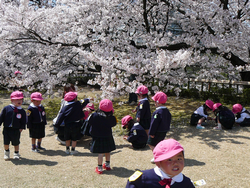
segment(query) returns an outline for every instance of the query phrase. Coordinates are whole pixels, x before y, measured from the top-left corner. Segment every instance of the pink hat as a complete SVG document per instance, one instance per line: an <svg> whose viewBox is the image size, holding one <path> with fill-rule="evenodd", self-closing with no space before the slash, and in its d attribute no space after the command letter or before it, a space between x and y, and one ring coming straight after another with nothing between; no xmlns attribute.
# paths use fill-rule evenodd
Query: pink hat
<svg viewBox="0 0 250 188"><path fill-rule="evenodd" d="M39 101L43 100L42 95L42 94L38 92L33 92L35 93L32 93L30 97L31 97L32 100L36 100Z"/></svg>
<svg viewBox="0 0 250 188"><path fill-rule="evenodd" d="M89 109L94 111L95 110L94 105L93 103L89 103L85 106L88 108L89 108Z"/></svg>
<svg viewBox="0 0 250 188"><path fill-rule="evenodd" d="M23 99L24 97L22 92L18 91L13 91L15 92L12 92L10 96L12 100L13 99Z"/></svg>
<svg viewBox="0 0 250 188"><path fill-rule="evenodd" d="M184 150L180 143L177 141L173 139L167 139L162 141L157 144L153 151L154 158L154 162L159 162L170 158L174 156L180 152Z"/></svg>
<svg viewBox="0 0 250 188"><path fill-rule="evenodd" d="M65 94L64 99L66 101L70 101L74 100L77 96L77 92L69 92Z"/></svg>
<svg viewBox="0 0 250 188"><path fill-rule="evenodd" d="M232 112L235 114L236 114L242 111L243 108L241 104L234 104L232 108Z"/></svg>
<svg viewBox="0 0 250 188"><path fill-rule="evenodd" d="M15 71L14 73L15 75L19 74L23 74L19 71Z"/></svg>
<svg viewBox="0 0 250 188"><path fill-rule="evenodd" d="M217 110L221 105L222 107L222 104L220 103L215 103L213 106L213 111Z"/></svg>
<svg viewBox="0 0 250 188"><path fill-rule="evenodd" d="M146 86L142 85L138 87L135 93L138 94L142 94L143 95L148 93L148 88Z"/></svg>
<svg viewBox="0 0 250 188"><path fill-rule="evenodd" d="M152 98L152 100L153 100L158 103L162 104L166 103L167 99L167 95L165 93L161 92L157 92Z"/></svg>
<svg viewBox="0 0 250 188"><path fill-rule="evenodd" d="M100 101L99 105L99 109L105 112L107 112L114 111L112 101L111 101L108 99L104 99Z"/></svg>
<svg viewBox="0 0 250 188"><path fill-rule="evenodd" d="M123 127L128 124L128 122L132 119L133 119L130 115L126 115L126 116L122 118L121 123L122 121L122 127Z"/></svg>
<svg viewBox="0 0 250 188"><path fill-rule="evenodd" d="M213 109L213 105L214 105L213 101L209 100L206 100L205 103L211 110Z"/></svg>

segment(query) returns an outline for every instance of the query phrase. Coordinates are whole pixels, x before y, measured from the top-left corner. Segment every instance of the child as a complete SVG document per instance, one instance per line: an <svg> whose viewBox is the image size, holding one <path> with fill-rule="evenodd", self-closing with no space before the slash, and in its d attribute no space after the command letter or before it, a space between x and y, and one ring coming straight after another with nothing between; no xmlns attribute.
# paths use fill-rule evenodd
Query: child
<svg viewBox="0 0 250 188"><path fill-rule="evenodd" d="M204 123L206 119L211 120L212 120L212 118L208 116L208 112L212 110L213 110L213 103L214 105L213 101L209 100L207 100L204 102L206 103L201 106L195 111L194 112L191 117L191 121L190 124L192 125L196 125L196 128L199 129L205 129L204 125L203 127L202 125L203 121Z"/></svg>
<svg viewBox="0 0 250 188"><path fill-rule="evenodd" d="M126 188L140 188L144 187L153 188L171 188L169 187L178 188L193 188L195 187L191 181L188 177L181 173L184 168L184 150L180 143L173 139L167 139L169 140L164 140L158 143L154 149L153 152L155 160L156 166L154 169L151 169L140 172L141 171L136 171L129 179L127 183Z"/></svg>
<svg viewBox="0 0 250 188"><path fill-rule="evenodd" d="M248 111L244 108L243 107L241 104L234 104L232 110L232 111L236 116L235 123L236 123L243 127L248 126L250 126L250 112Z"/></svg>
<svg viewBox="0 0 250 188"><path fill-rule="evenodd" d="M90 113L91 113L95 110L94 105L93 103L88 103L84 109L83 110L85 115L83 124L81 128L81 131L82 135L91 136L89 132L90 126L90 124L88 122L87 118L88 118Z"/></svg>
<svg viewBox="0 0 250 188"><path fill-rule="evenodd" d="M131 112L136 112L136 120L145 130L148 136L149 127L150 127L151 116L150 105L148 99L148 88L146 86L142 85L138 87L135 93L137 94L139 101L139 103L136 109Z"/></svg>
<svg viewBox="0 0 250 188"><path fill-rule="evenodd" d="M213 106L213 110L216 117L215 121L219 125L213 128L217 130L226 129L232 129L233 126L235 122L235 118L233 112L226 107L224 105L223 107L221 103L215 103Z"/></svg>
<svg viewBox="0 0 250 188"><path fill-rule="evenodd" d="M111 170L110 165L110 152L116 149L114 140L112 134L112 127L114 127L117 123L117 121L113 114L114 111L112 102L108 99L104 99L100 101L99 105L99 109L89 117L89 124L91 125L90 129L90 133L92 137L92 143L90 151L93 153L98 153L98 167L95 168L95 172L99 174L103 174L103 168L106 170ZM103 160L103 156L105 154L106 161L102 166Z"/></svg>
<svg viewBox="0 0 250 188"><path fill-rule="evenodd" d="M146 146L148 137L145 131L142 126L138 123L134 123L134 122L133 118L129 115L123 117L121 121L122 123L122 127L123 129L127 129L129 131L128 135L124 136L123 138L129 142L132 143L132 148L136 149L140 149L145 147Z"/></svg>
<svg viewBox="0 0 250 188"><path fill-rule="evenodd" d="M26 123L26 115L25 111L21 107L23 100L23 93L19 91L13 91L10 96L11 100L11 104L7 106L4 107L0 115L0 126L3 122L4 129L3 127L4 148L5 149L4 154L4 159L6 160L10 159L10 152L9 147L10 141L14 147L14 154L13 158L15 159L19 159L20 157L19 150L20 138L22 130L25 129Z"/></svg>
<svg viewBox="0 0 250 188"><path fill-rule="evenodd" d="M155 103L156 109L152 116L151 121L151 125L150 125L148 142L147 142L151 150L153 151L154 147L161 141L165 139L166 135L166 134L170 129L171 118L171 114L165 105L165 104L167 100L167 96L165 93L161 92L157 92L152 98ZM154 158L150 161L153 163L154 163Z"/></svg>
<svg viewBox="0 0 250 188"><path fill-rule="evenodd" d="M66 143L65 144L64 133L64 127L65 125L63 121L62 124L57 128L54 126L57 120L60 113L61 109L65 106L66 102L64 99L65 94L71 91L74 92L75 92L75 88L73 84L66 84L64 87L63 95L62 97L60 109L56 117L56 118L53 119L54 132L57 134L56 140L60 142L61 144L65 145Z"/></svg>
<svg viewBox="0 0 250 188"><path fill-rule="evenodd" d="M46 119L46 115L44 107L41 104L42 99L43 101L42 94L38 92L35 92L31 94L31 102L32 102L29 106L27 110L27 118L28 116L27 128L29 128L29 135L31 139L32 147L32 151L35 152L39 152L39 150L44 150L46 149L41 146L42 138L46 137L45 136L45 126L47 123ZM37 146L36 143L36 138L37 140Z"/></svg>
<svg viewBox="0 0 250 188"><path fill-rule="evenodd" d="M56 122L54 126L58 127L62 124L63 120L65 124L64 133L64 137L66 141L66 149L65 153L68 154L74 155L74 154L78 153L75 149L78 138L79 140L79 135L81 131L81 127L82 123L81 119L84 118L84 113L82 109L86 106L86 102L88 103L89 101L81 101L83 102L77 101L77 92L73 92L69 91L71 92L66 93L64 97L65 102L66 101L65 105L61 110ZM72 146L70 152L70 144L72 140Z"/></svg>

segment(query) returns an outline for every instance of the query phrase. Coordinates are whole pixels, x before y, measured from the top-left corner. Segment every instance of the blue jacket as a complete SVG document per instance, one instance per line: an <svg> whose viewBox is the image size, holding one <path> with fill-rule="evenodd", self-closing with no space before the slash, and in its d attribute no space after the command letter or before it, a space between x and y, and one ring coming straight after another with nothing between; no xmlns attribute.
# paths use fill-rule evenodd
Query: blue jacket
<svg viewBox="0 0 250 188"><path fill-rule="evenodd" d="M28 108L27 111L28 122L27 123L27 128L32 128L33 125L39 123L43 123L45 125L47 124L46 117L46 115L44 107L41 105L39 106L41 110L40 112L38 108L39 107L37 107L33 105L35 104L31 103Z"/></svg>
<svg viewBox="0 0 250 188"><path fill-rule="evenodd" d="M113 115L111 116L106 117L105 113L101 112L95 112L89 117L88 121L91 127L90 128L90 133L92 137L97 137L104 138L112 136L112 127L113 127L117 124L117 120L116 119Z"/></svg>
<svg viewBox="0 0 250 188"><path fill-rule="evenodd" d="M130 136L127 139L127 141L132 143L132 142L136 141L138 143L143 143L141 144L145 143L146 145L148 138L147 134L144 129L139 123L135 123L129 132L128 136Z"/></svg>
<svg viewBox="0 0 250 188"><path fill-rule="evenodd" d="M65 105L61 110L56 122L54 126L57 127L59 127L62 123L64 120L65 126L73 122L78 122L85 116L83 111L82 109L87 105L85 104L89 103L89 99L88 99L84 101L79 102L81 101L67 102Z"/></svg>
<svg viewBox="0 0 250 188"><path fill-rule="evenodd" d="M6 127L10 127L20 129L25 129L26 127L26 114L25 110L20 107L17 108L17 112L14 112L14 107L13 105L9 105L4 107L0 115L0 126L3 122L3 126Z"/></svg>
<svg viewBox="0 0 250 188"><path fill-rule="evenodd" d="M148 170L142 171L142 175L141 175L136 179L134 181L130 180L127 183L126 188L165 188L165 185L161 185L159 182L161 181L161 177L156 174L153 168ZM173 188L193 188L195 187L189 178L184 175L183 176L183 181L179 182L176 182L169 187Z"/></svg>
<svg viewBox="0 0 250 188"><path fill-rule="evenodd" d="M145 119L150 119L151 117L150 105L148 100L147 99L144 99L140 100L138 105L136 109L137 109L136 118Z"/></svg>
<svg viewBox="0 0 250 188"><path fill-rule="evenodd" d="M170 129L171 118L171 114L167 108L162 106L163 107L158 107L154 113L153 114L151 119L151 123L149 131L149 135L155 135L156 132L168 132Z"/></svg>

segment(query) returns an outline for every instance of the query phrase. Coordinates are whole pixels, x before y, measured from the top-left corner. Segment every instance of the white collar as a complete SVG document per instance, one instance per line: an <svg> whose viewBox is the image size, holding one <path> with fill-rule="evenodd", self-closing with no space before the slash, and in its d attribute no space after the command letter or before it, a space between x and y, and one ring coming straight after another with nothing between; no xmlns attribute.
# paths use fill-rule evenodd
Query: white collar
<svg viewBox="0 0 250 188"><path fill-rule="evenodd" d="M137 122L133 124L135 125L133 126L136 126L140 124Z"/></svg>
<svg viewBox="0 0 250 188"><path fill-rule="evenodd" d="M141 101L148 100L147 96L146 98L140 99L139 102Z"/></svg>
<svg viewBox="0 0 250 188"><path fill-rule="evenodd" d="M65 105L69 105L75 103L77 101L74 101L70 102L66 101Z"/></svg>
<svg viewBox="0 0 250 188"><path fill-rule="evenodd" d="M22 107L21 106L17 107L15 105L11 104L10 105L14 110L15 106L17 109L22 109Z"/></svg>
<svg viewBox="0 0 250 188"><path fill-rule="evenodd" d="M163 109L167 108L165 107L167 106L160 106L156 108L156 110Z"/></svg>
<svg viewBox="0 0 250 188"><path fill-rule="evenodd" d="M177 175L171 178L171 177L170 177L165 173L157 166L154 168L154 171L157 175L161 177L161 179L165 179L163 178L170 179L170 178L172 179L171 184L171 185L175 183L176 182L182 182L183 180L183 175L184 174L180 173Z"/></svg>
<svg viewBox="0 0 250 188"><path fill-rule="evenodd" d="M34 103L31 103L30 106L34 108L37 107L39 107L37 106L35 106ZM40 107L41 107L41 103L39 106Z"/></svg>

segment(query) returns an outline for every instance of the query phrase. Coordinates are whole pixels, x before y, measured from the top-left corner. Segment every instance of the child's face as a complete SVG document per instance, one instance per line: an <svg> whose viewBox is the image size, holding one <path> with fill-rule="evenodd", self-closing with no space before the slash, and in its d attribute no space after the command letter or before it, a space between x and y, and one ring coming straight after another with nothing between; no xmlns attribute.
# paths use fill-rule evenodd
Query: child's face
<svg viewBox="0 0 250 188"><path fill-rule="evenodd" d="M157 162L156 164L160 169L161 167L161 170L165 172L168 176L173 177L177 175L182 172L182 171L184 167L184 159L183 152L180 152L171 158L167 159L163 161Z"/></svg>
<svg viewBox="0 0 250 188"><path fill-rule="evenodd" d="M18 107L22 105L23 101L23 99L11 99L12 104L16 107Z"/></svg>
<svg viewBox="0 0 250 188"><path fill-rule="evenodd" d="M31 100L31 101L35 106L39 106L41 103L41 101L35 100Z"/></svg>

